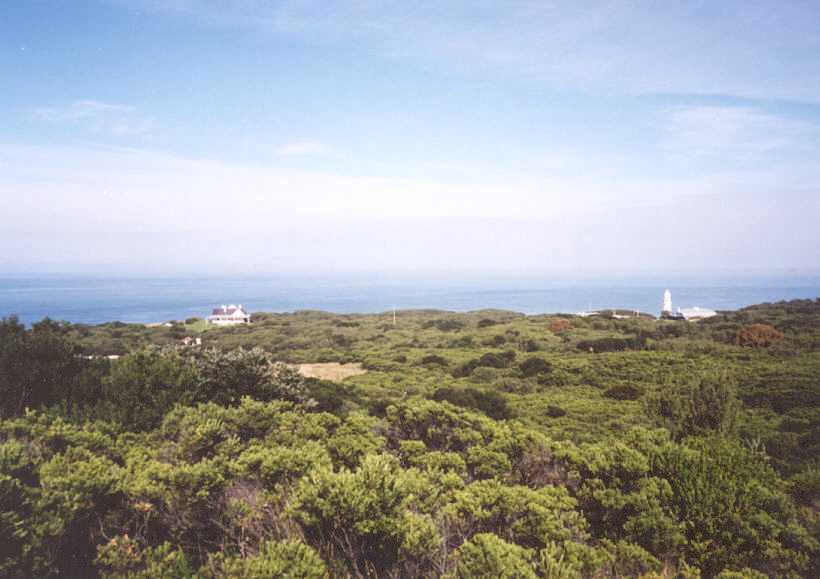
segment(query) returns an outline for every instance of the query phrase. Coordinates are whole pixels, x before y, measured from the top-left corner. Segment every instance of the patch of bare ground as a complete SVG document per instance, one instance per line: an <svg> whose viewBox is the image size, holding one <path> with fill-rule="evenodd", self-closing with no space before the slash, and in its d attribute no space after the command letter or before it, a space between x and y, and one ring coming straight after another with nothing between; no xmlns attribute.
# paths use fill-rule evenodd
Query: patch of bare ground
<svg viewBox="0 0 820 579"><path fill-rule="evenodd" d="M364 374L367 372L360 363L351 363L347 364L333 363L312 363L310 364L300 364L296 366L299 373L306 377L315 378L336 382L340 382L349 377Z"/></svg>

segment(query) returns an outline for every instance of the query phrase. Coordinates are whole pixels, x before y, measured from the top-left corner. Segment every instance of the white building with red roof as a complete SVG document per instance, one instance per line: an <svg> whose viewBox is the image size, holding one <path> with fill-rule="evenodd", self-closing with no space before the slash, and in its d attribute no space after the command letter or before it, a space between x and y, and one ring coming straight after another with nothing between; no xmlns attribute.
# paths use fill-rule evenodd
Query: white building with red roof
<svg viewBox="0 0 820 579"><path fill-rule="evenodd" d="M250 323L250 315L244 309L242 305L232 305L223 305L212 310L212 314L207 318L208 322L215 325L233 325Z"/></svg>

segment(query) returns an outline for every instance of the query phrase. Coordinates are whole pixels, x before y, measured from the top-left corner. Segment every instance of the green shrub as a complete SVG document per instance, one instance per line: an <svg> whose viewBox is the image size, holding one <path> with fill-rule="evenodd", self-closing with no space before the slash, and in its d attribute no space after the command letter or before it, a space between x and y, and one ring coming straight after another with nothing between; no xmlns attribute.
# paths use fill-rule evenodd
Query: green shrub
<svg viewBox="0 0 820 579"><path fill-rule="evenodd" d="M487 384L491 383L497 379L500 371L498 369L487 367L478 367L470 374L469 378L470 382L481 384Z"/></svg>
<svg viewBox="0 0 820 579"><path fill-rule="evenodd" d="M552 541L565 541L586 538L586 521L575 509L577 503L565 487L546 486L542 488L534 489L518 485L504 485L497 477L474 482L455 492L452 502L445 507L442 513L451 532L457 535L472 533L492 533L507 541L532 549L542 548Z"/></svg>
<svg viewBox="0 0 820 579"><path fill-rule="evenodd" d="M604 392L604 396L612 399L633 401L638 399L643 396L644 392L642 388L628 384L619 384L609 388Z"/></svg>
<svg viewBox="0 0 820 579"><path fill-rule="evenodd" d="M790 480L791 490L791 494L799 504L806 505L810 505L815 501L820 500L820 468L816 467L810 467L793 476Z"/></svg>
<svg viewBox="0 0 820 579"><path fill-rule="evenodd" d="M282 542L266 541L260 546L258 553L247 557L228 556L223 553L212 554L202 572L203 579L267 579L272 577L284 579L322 579L328 576L325 564L315 551L303 543L291 540Z"/></svg>
<svg viewBox="0 0 820 579"><path fill-rule="evenodd" d="M537 579L531 560L534 552L516 545L508 543L491 533L478 533L460 547L457 556L458 561L457 568L458 576L465 579Z"/></svg>
<svg viewBox="0 0 820 579"><path fill-rule="evenodd" d="M611 352L621 352L627 350L639 350L644 348L646 344L646 337L640 336L641 337L627 338L606 337L594 340L586 340L578 342L577 349L583 351L587 351L596 353Z"/></svg>
<svg viewBox="0 0 820 579"><path fill-rule="evenodd" d="M805 532L794 528L796 513L779 489L778 479L763 457L742 447L739 443L718 437L706 439L693 439L687 446L669 446L659 457L655 470L671 485L670 507L675 516L684 523L686 539L686 560L701 568L709 576L724 569L747 565L760 569L766 569L778 576L804 568L807 562L793 547L804 549L812 542Z"/></svg>
<svg viewBox="0 0 820 579"><path fill-rule="evenodd" d="M499 348L505 344L508 340L502 335L496 335L482 341L482 345L490 347L494 347Z"/></svg>
<svg viewBox="0 0 820 579"><path fill-rule="evenodd" d="M557 418L565 416L568 413L564 409L558 406L554 405L549 405L546 411L546 415L552 418Z"/></svg>
<svg viewBox="0 0 820 579"><path fill-rule="evenodd" d="M542 358L534 357L530 357L523 361L519 366L520 371L524 377L532 377L552 371L552 367L551 364Z"/></svg>
<svg viewBox="0 0 820 579"><path fill-rule="evenodd" d="M432 365L444 367L447 367L449 364L448 360L442 356L433 354L429 354L421 358L420 363L422 365Z"/></svg>
<svg viewBox="0 0 820 579"><path fill-rule="evenodd" d="M525 380L513 378L502 377L496 379L492 386L493 389L503 392L518 394L531 394L534 390L534 386L532 382Z"/></svg>
<svg viewBox="0 0 820 579"><path fill-rule="evenodd" d="M453 377L465 377L470 375L476 368L483 367L502 369L509 368L515 359L516 355L514 351L506 351L502 353L486 353L478 358L475 358L456 368L453 372Z"/></svg>
<svg viewBox="0 0 820 579"><path fill-rule="evenodd" d="M707 374L693 379L685 386L662 391L648 400L646 406L649 413L662 425L670 430L676 437L681 438L692 435L701 435L713 433L731 434L735 429L739 405L733 380L724 374L719 375Z"/></svg>
<svg viewBox="0 0 820 579"><path fill-rule="evenodd" d="M487 391L474 388L453 388L447 387L436 390L433 395L432 399L439 402L444 401L463 407L478 410L490 417L496 419L509 419L512 415L511 410L508 408L507 401L503 394L492 391Z"/></svg>
<svg viewBox="0 0 820 579"><path fill-rule="evenodd" d="M369 455L355 472L344 469L337 472L327 469L316 469L301 482L289 511L303 528L308 541L327 557L337 554L352 573L362 576L385 576L400 567L422 569L426 567L426 560L433 555L441 539L429 519L411 512L407 509L414 496L414 482L399 466L396 458L386 455Z"/></svg>
<svg viewBox="0 0 820 579"><path fill-rule="evenodd" d="M152 579L158 577L173 579L193 579L195 575L188 559L183 551L166 542L156 547L143 547L136 541L126 535L113 538L105 544L99 546L96 564L103 579Z"/></svg>
<svg viewBox="0 0 820 579"><path fill-rule="evenodd" d="M446 345L447 348L456 349L471 348L474 344L474 337L470 335L464 335L457 338L451 339Z"/></svg>
<svg viewBox="0 0 820 579"><path fill-rule="evenodd" d="M510 367L516 356L515 351L506 351L502 353L487 353L482 355L478 360L477 366L501 369Z"/></svg>
<svg viewBox="0 0 820 579"><path fill-rule="evenodd" d="M311 400L315 402L314 408L319 411L337 414L342 414L346 409L346 405L356 404L359 399L352 386L345 384L340 384L318 379L310 378L304 380L304 395Z"/></svg>
<svg viewBox="0 0 820 579"><path fill-rule="evenodd" d="M526 339L519 341L518 346L519 350L529 353L538 351L542 349L541 345L535 340L531 339Z"/></svg>
<svg viewBox="0 0 820 579"><path fill-rule="evenodd" d="M447 332L458 331L464 328L467 325L461 321L453 319L436 319L424 323L422 327L425 328L435 328L442 332Z"/></svg>

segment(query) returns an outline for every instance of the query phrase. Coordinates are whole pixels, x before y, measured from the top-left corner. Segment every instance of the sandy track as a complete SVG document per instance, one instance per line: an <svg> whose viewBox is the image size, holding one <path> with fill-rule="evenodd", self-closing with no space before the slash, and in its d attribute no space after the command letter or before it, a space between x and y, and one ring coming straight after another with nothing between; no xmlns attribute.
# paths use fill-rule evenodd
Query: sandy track
<svg viewBox="0 0 820 579"><path fill-rule="evenodd" d="M341 364L339 363L314 363L310 364L300 364L296 366L299 373L306 377L315 378L336 382L340 382L349 377L364 374L367 372L360 363Z"/></svg>

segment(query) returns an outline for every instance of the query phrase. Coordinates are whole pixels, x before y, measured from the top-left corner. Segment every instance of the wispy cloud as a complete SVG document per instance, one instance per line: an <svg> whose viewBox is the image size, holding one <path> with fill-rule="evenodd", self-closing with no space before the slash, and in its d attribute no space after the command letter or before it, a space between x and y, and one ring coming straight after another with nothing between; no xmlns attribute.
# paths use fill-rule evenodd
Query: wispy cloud
<svg viewBox="0 0 820 579"><path fill-rule="evenodd" d="M610 94L660 93L733 95L761 99L784 99L820 103L820 12L815 3L752 2L674 3L659 7L649 0L603 0L596 2L537 2L517 0L501 3L489 1L413 2L365 0L342 0L331 3L315 0L264 2L240 0L135 0L142 6L200 20L211 25L247 26L273 33L299 37L310 43L362 42L391 57L417 59L467 75L493 79L517 77L559 88Z"/></svg>
<svg viewBox="0 0 820 579"><path fill-rule="evenodd" d="M92 132L111 135L119 137L144 135L150 132L155 126L155 119L142 115L132 105L115 104L94 100L79 100L61 106L37 107L30 109L29 114L30 118L37 121L60 124L70 123L80 125Z"/></svg>
<svg viewBox="0 0 820 579"><path fill-rule="evenodd" d="M286 156L316 156L328 154L332 152L332 148L325 144L317 141L305 140L301 140L284 144L275 150L276 154Z"/></svg>
<svg viewBox="0 0 820 579"><path fill-rule="evenodd" d="M0 266L21 268L43 261L58 267L97 268L102 262L139 270L146 267L175 272L179 267L276 271L282 266L326 271L330 268L486 268L488 264L525 270L554 267L680 266L749 267L766 263L799 267L816 264L820 254L820 200L789 188L780 177L750 192L747 181L734 195L701 195L696 219L660 218L692 213L692 202L682 198L682 192L702 193L715 183L632 181L607 185L607 194L584 198L593 187L586 181L544 181L526 186L513 182L492 186L476 184L329 175L183 158L126 148L71 148L0 145L0 199L15 199L6 206L8 227L0 231L0 245L8 247ZM637 190L663 202L663 206L630 207ZM778 226L758 228L759 224L775 218ZM614 195L621 204L614 206L606 201ZM583 210L576 219L571 212Z"/></svg>
<svg viewBox="0 0 820 579"><path fill-rule="evenodd" d="M134 112L134 107L107 103L93 100L81 100L59 107L38 107L31 110L31 116L38 120L54 122L60 122L73 121L92 118L96 118L100 116L114 114L129 114Z"/></svg>
<svg viewBox="0 0 820 579"><path fill-rule="evenodd" d="M683 158L689 161L707 161L712 160L737 163L778 163L784 160L790 161L809 156L817 160L817 148L820 144L820 126L809 122L775 114L754 107L713 106L698 105L694 106L677 106L664 111L661 125L664 131L663 146L667 154Z"/></svg>

